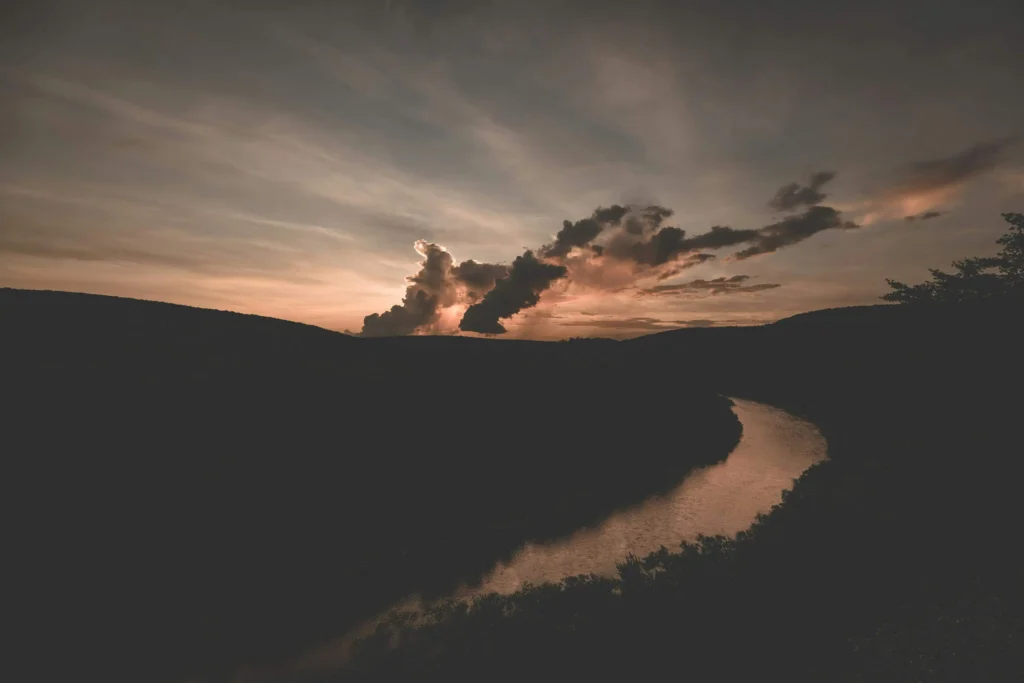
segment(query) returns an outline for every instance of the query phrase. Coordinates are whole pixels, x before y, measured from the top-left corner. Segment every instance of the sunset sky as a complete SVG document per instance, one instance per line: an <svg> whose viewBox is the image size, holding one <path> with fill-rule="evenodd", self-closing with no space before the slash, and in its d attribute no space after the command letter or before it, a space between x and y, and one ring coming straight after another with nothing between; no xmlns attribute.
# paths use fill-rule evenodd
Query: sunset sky
<svg viewBox="0 0 1024 683"><path fill-rule="evenodd" d="M758 323L817 308L878 302L888 277L917 282L955 258L994 253L1005 211L1024 211L1024 12L1019 1L955 2L668 2L387 0L346 2L42 0L0 13L0 286L110 294L269 315L358 333L369 314L386 312L412 290L435 286L410 282L430 244L446 248L453 268L466 260L508 266L527 249L563 275L543 284L539 303L500 321L511 337L630 336L671 327ZM575 223L615 204L634 209L573 250L552 248L565 219ZM485 296L488 285L474 293L453 284L420 332L454 332L467 306ZM683 228L688 246L654 257L646 245L666 226ZM728 226L737 238L728 246L699 247L713 226ZM675 215L628 230L650 205L671 208Z"/></svg>

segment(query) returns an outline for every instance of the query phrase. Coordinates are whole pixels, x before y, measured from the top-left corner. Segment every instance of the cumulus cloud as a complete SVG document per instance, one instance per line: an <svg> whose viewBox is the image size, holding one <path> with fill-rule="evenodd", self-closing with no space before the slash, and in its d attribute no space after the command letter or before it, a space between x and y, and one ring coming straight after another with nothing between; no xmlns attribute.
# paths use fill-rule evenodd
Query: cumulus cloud
<svg viewBox="0 0 1024 683"><path fill-rule="evenodd" d="M471 259L459 264L452 268L452 276L459 283L464 284L465 298L471 303L476 302L492 289L497 281L508 276L509 266L502 264L479 263Z"/></svg>
<svg viewBox="0 0 1024 683"><path fill-rule="evenodd" d="M714 295L751 293L781 287L779 284L768 283L746 284L752 277L748 275L737 275L729 277L720 277L709 280L699 279L682 283L666 285L659 285L639 291L641 295L662 296L666 295L696 297Z"/></svg>
<svg viewBox="0 0 1024 683"><path fill-rule="evenodd" d="M645 223L655 228L660 227L663 221L674 215L674 211L668 208L656 205L652 205L647 207L640 212L642 218Z"/></svg>
<svg viewBox="0 0 1024 683"><path fill-rule="evenodd" d="M663 264L673 259L679 254L686 250L685 244L685 231L676 227L665 227L654 234L647 240L635 243L632 248L631 255L636 262L644 265L655 266Z"/></svg>
<svg viewBox="0 0 1024 683"><path fill-rule="evenodd" d="M755 255L770 253L805 240L821 231L831 229L850 229L859 227L855 222L843 220L839 211L831 207L814 205L807 208L803 213L787 217L779 221L757 229L738 229L726 226L713 226L708 232L687 238L684 231L678 228L666 227L653 234L649 239L633 244L631 256L637 263L652 266L658 266L706 249L720 249L743 245L751 245L732 256L739 261Z"/></svg>
<svg viewBox="0 0 1024 683"><path fill-rule="evenodd" d="M620 250L611 253L622 258L628 258L641 265L655 267L684 258L689 259L694 252L706 249L721 249L759 241L763 234L757 229L737 229L726 226L712 226L708 232L687 238L684 230L674 227L665 227L651 235L648 239L631 243L629 252L625 254ZM696 258L712 259L714 255L704 254Z"/></svg>
<svg viewBox="0 0 1024 683"><path fill-rule="evenodd" d="M734 246L755 240L758 236L758 231L754 229L737 229L727 226L712 226L708 232L695 236L682 245L686 250L709 249L719 249Z"/></svg>
<svg viewBox="0 0 1024 683"><path fill-rule="evenodd" d="M840 212L829 206L811 206L804 213L786 218L757 230L757 234L751 241L751 246L738 252L733 256L738 261L757 255L771 253L783 247L798 243L822 231L830 229L852 229L861 227L854 222L842 220Z"/></svg>
<svg viewBox="0 0 1024 683"><path fill-rule="evenodd" d="M609 207L598 207L593 214L593 219L603 224L617 225L628 212L630 208L615 204Z"/></svg>
<svg viewBox="0 0 1024 683"><path fill-rule="evenodd" d="M792 211L804 206L811 206L816 205L823 201L827 195L821 192L821 188L835 177L836 173L831 171L821 171L813 174L808 185L803 186L795 182L785 185L778 190L773 198L768 204L772 208L781 211Z"/></svg>
<svg viewBox="0 0 1024 683"><path fill-rule="evenodd" d="M415 243L416 250L423 258L420 271L408 278L409 285L401 303L380 314L374 313L365 317L362 334L367 337L413 335L418 329L436 321L440 310L445 304L450 305L454 297L454 288L451 277L453 261L451 255L439 245L420 240Z"/></svg>
<svg viewBox="0 0 1024 683"><path fill-rule="evenodd" d="M542 258L561 259L567 257L573 248L589 247L590 253L599 257L607 253L620 257L628 257L629 251L643 234L658 231L664 221L675 214L671 209L659 205L639 206L623 206L618 204L607 207L597 207L591 216L575 222L566 220L552 244L545 245L537 251ZM621 228L609 241L608 245L590 244L608 228Z"/></svg>
<svg viewBox="0 0 1024 683"><path fill-rule="evenodd" d="M594 211L591 217L585 218L574 223L567 220L563 222L563 227L556 235L554 243L541 247L539 252L542 257L553 258L562 258L568 255L573 248L586 246L600 234L606 225L618 225L629 209L619 205L615 205L606 208L600 207Z"/></svg>
<svg viewBox="0 0 1024 683"><path fill-rule="evenodd" d="M674 211L660 205L599 207L579 222L565 221L552 243L525 252L509 266L468 261L455 265L443 247L421 241L417 246L424 258L420 272L411 277L404 302L384 313L366 317L363 335L419 333L436 327L442 311L457 304L468 305L457 326L460 330L488 334L502 334L507 331L501 321L537 305L542 294L560 280L573 287L613 292L636 288L638 280L662 281L717 257L707 251L744 246L730 258L741 260L801 242L823 230L857 228L858 224L843 220L838 209L814 204L822 198L821 187L835 176L832 172L815 173L807 187L784 188L782 203L791 208L808 204L804 211L763 227L740 229L718 225L691 237L681 228L665 224ZM713 295L755 292L779 287L775 284L744 284L747 275L672 285L660 285L641 290L642 295Z"/></svg>
<svg viewBox="0 0 1024 683"><path fill-rule="evenodd" d="M370 337L410 335L422 331L436 324L441 317L443 311L460 303L473 303L482 299L494 286L497 280L508 276L508 265L481 263L469 259L455 266L452 255L441 245L420 240L415 243L415 249L423 258L419 272L407 278L409 284L401 303L380 314L375 313L364 317L362 336Z"/></svg>
<svg viewBox="0 0 1024 683"><path fill-rule="evenodd" d="M555 242L540 249L541 256L556 258L565 257L572 248L585 246L600 234L602 227L600 223L592 218L586 218L574 223L567 220L563 222L563 228L557 233Z"/></svg>
<svg viewBox="0 0 1024 683"><path fill-rule="evenodd" d="M700 265L708 261L716 259L716 255L700 252L688 254L684 259L678 261L670 268L663 270L656 275L656 279L660 281L668 279L678 274L684 270Z"/></svg>
<svg viewBox="0 0 1024 683"><path fill-rule="evenodd" d="M751 241L757 237L757 230L739 230L728 227L714 226L706 233L687 239L685 230L675 227L667 226L655 232L645 239L630 241L627 249L620 245L608 252L616 258L631 260L642 266L657 267L684 257L690 259L694 252L704 249L718 249L741 244ZM712 259L714 255L704 255L696 258Z"/></svg>
<svg viewBox="0 0 1024 683"><path fill-rule="evenodd" d="M565 277L568 271L565 266L548 263L539 259L529 250L514 260L507 277L497 281L494 287L478 302L470 306L466 311L459 325L460 330L489 334L502 334L507 331L500 321L538 303L542 292L548 289L555 280Z"/></svg>
<svg viewBox="0 0 1024 683"><path fill-rule="evenodd" d="M575 285L611 291L619 291L634 286L638 279L651 278L662 281L716 257L704 251L746 246L731 257L740 261L761 254L767 254L800 242L824 230L857 228L858 224L842 219L840 212L832 207L813 205L800 213L757 229L738 229L726 226L714 226L707 232L689 237L683 229L662 223L673 214L671 210L660 206L598 208L589 218L574 223L566 221L553 244L544 246L540 260L530 252L518 259L524 274L513 284L516 273L515 264L506 280L499 280L489 294L467 311L460 326L462 330L496 334L506 331L499 321L536 304L541 294L557 280L564 279ZM701 290L700 284L659 286L641 290L646 296L703 292L707 295L756 292L779 287L774 284L743 285L738 279L717 279ZM822 172L812 178L812 186L819 188L835 174ZM587 245L585 250L572 250Z"/></svg>

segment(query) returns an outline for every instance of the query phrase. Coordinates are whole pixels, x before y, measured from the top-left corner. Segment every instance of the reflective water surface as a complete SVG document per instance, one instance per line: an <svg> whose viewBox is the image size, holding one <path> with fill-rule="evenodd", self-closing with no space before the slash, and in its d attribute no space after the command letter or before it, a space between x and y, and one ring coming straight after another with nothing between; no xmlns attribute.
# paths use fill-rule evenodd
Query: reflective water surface
<svg viewBox="0 0 1024 683"><path fill-rule="evenodd" d="M734 410L743 425L741 441L724 462L693 471L673 490L616 513L595 527L582 529L557 541L525 545L506 563L499 563L477 586L460 588L455 595L461 599L488 592L511 593L527 581L535 584L581 574L615 575L617 563L631 553L642 557L664 546L675 550L683 540L694 540L698 534L731 536L749 527L759 513L767 513L804 470L826 457L826 441L815 426L780 409L750 401L734 399ZM307 670L342 665L352 637L369 632L376 622L371 622L332 645L308 654L299 661L299 668ZM422 606L414 596L397 607L412 609Z"/></svg>
<svg viewBox="0 0 1024 683"><path fill-rule="evenodd" d="M736 413L743 426L742 440L725 461L690 473L680 485L668 493L616 514L594 528L580 530L565 538L552 542L526 545L506 564L498 564L479 587L461 589L456 595L463 597L490 592L513 593L524 582L556 582L565 577L588 573L614 575L617 563L631 553L642 557L664 546L675 550L682 540L692 540L699 534L732 536L749 527L758 513L766 512L781 500L781 491L791 488L794 479L826 455L826 442L814 425L776 408L749 401L734 399Z"/></svg>

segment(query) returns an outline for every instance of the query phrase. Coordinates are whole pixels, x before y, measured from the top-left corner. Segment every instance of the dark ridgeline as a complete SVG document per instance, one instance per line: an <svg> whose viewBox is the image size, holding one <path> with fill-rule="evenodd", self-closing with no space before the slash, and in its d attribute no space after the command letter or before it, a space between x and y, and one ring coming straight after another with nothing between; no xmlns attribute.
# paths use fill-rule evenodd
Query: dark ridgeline
<svg viewBox="0 0 1024 683"><path fill-rule="evenodd" d="M4 448L17 514L12 567L20 580L26 637L43 648L33 666L42 673L57 665L89 679L179 683L187 678L226 679L240 669L277 665L345 631L415 590L429 596L446 595L460 579L476 579L527 539L551 539L601 519L617 508L673 486L693 467L722 460L739 439L740 426L725 400L690 382L672 388L670 399L658 398L628 360L606 353L616 342L541 343L438 337L361 339L280 320L135 300L65 293L0 290L4 390L13 399L5 414Z"/></svg>
<svg viewBox="0 0 1024 683"><path fill-rule="evenodd" d="M1024 315L1024 217L1007 215L1014 226L995 262L960 261L956 272L913 287L891 282L899 304L822 310L754 328L684 329L621 342L534 343L453 338L356 339L279 321L99 297L4 290L0 296L7 391L18 399L5 438L19 516L16 560L29 606L25 629L79 673L126 680L178 681L191 672L226 679L241 666L278 662L414 589L442 596L458 577L477 576L524 539L556 536L679 480L689 467L722 458L738 437L738 425L715 392L769 402L810 418L828 438L830 460L808 469L782 504L736 540L710 539L623 563L618 579L580 578L479 600L471 607L442 604L428 629L405 629L400 619L363 642L352 668L319 680L476 680L571 677L604 680L667 673L705 682L776 677L791 681L999 681L1024 679L1024 568L1018 557Z"/></svg>
<svg viewBox="0 0 1024 683"><path fill-rule="evenodd" d="M1021 680L1024 669L1024 571L1019 561L1021 436L1024 310L1019 299L913 308L887 305L818 311L756 328L687 329L621 342L616 350L634 361L637 375L660 378L650 401L667 400L667 388L686 382L711 383L725 393L782 406L817 423L828 440L830 459L808 470L782 504L736 541L713 539L625 563L617 580L585 578L478 601L468 614L459 605L442 605L437 626L421 630L386 628L364 642L356 670L307 680L513 680L535 675L611 681L667 673L698 681L737 681L769 676L791 681ZM386 644L400 634L400 647L391 651Z"/></svg>
<svg viewBox="0 0 1024 683"><path fill-rule="evenodd" d="M666 674L704 682L777 678L790 681L1024 681L1024 566L1019 562L1021 418L1024 413L1024 215L1005 214L1011 227L996 258L956 261L953 274L933 270L931 281L912 286L892 281L889 299L911 305L860 307L815 311L761 327L675 330L620 343L615 352L632 360L637 376L658 377L662 389L685 381L784 407L817 423L829 442L829 460L809 469L777 508L736 540L717 538L623 562L618 579L578 579L477 601L471 609L451 604L440 607L427 628L412 631L398 622L364 641L354 669L323 680L455 680L538 675L603 681Z"/></svg>

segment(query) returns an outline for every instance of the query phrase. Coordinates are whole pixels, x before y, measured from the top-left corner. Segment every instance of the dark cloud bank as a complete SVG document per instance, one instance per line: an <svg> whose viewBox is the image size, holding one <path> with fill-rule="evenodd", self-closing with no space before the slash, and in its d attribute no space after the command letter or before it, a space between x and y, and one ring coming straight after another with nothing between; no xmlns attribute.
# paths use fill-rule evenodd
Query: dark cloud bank
<svg viewBox="0 0 1024 683"><path fill-rule="evenodd" d="M513 262L507 277L497 281L492 289L477 303L468 308L459 325L461 330L490 334L500 334L506 331L499 319L508 318L522 310L536 305L539 301L541 293L550 287L555 280L565 277L568 271L565 266L548 263L538 260L531 251L527 251Z"/></svg>
<svg viewBox="0 0 1024 683"><path fill-rule="evenodd" d="M423 257L420 271L406 279L409 283L402 303L381 314L372 314L365 317L362 335L369 337L410 335L437 322L442 310L463 301L472 303L478 301L494 288L496 282L509 276L509 267L499 264L479 263L470 259L454 266L452 256L444 247L421 240L416 243L416 249Z"/></svg>
<svg viewBox="0 0 1024 683"><path fill-rule="evenodd" d="M802 186L795 182L786 185L780 188L768 205L772 208L781 211L791 211L803 206L817 205L827 197L826 193L821 192L821 188L835 177L836 173L829 171L821 171L812 175L808 186Z"/></svg>
<svg viewBox="0 0 1024 683"><path fill-rule="evenodd" d="M727 258L738 261L774 252L805 240L825 230L858 228L858 224L843 219L839 210L819 204L827 197L822 188L837 175L832 171L814 173L806 186L793 182L780 188L767 206L791 214L775 222L752 230L713 225L707 232L690 236L683 229L665 224L673 215L673 210L659 205L599 207L589 216L575 222L565 221L551 243L523 253L509 266L468 261L455 265L450 254L440 245L419 241L415 248L424 258L419 272L408 279L409 283L403 302L382 313L365 317L363 336L401 335L433 331L443 309L461 304L468 305L458 327L461 331L500 335L506 331L501 321L538 304L543 293L559 281L583 283L590 287L622 290L621 284L605 284L604 274L611 271L632 273L632 278L662 281L716 257L711 251L740 247ZM640 290L641 295L712 295L746 293L775 288L776 284L747 284L748 275L659 286Z"/></svg>

